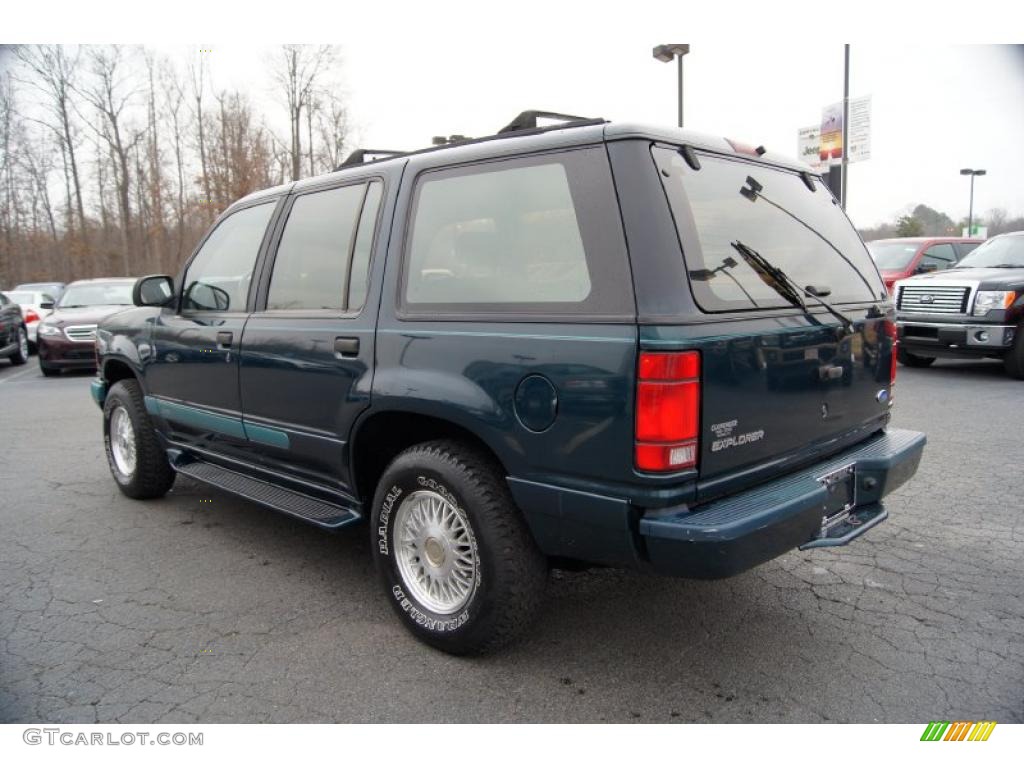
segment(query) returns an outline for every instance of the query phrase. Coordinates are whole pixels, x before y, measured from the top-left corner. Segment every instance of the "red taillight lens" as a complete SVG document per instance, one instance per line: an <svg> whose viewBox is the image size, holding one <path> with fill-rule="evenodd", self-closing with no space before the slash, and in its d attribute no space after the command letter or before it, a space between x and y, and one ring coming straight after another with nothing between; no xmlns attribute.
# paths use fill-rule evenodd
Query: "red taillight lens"
<svg viewBox="0 0 1024 768"><path fill-rule="evenodd" d="M36 322L40 320L40 316L33 310L27 310L25 314L24 319L25 323L29 323Z"/></svg>
<svg viewBox="0 0 1024 768"><path fill-rule="evenodd" d="M676 353L641 353L638 366L635 461L638 469L657 472L676 471L695 466L697 462L697 438L699 430L700 392L700 356L698 352Z"/></svg>
<svg viewBox="0 0 1024 768"><path fill-rule="evenodd" d="M891 351L890 370L890 391L895 383L897 374L897 360L898 338L898 332L896 324L890 319L884 320L884 328L886 336L888 336L891 342L890 347ZM891 400L891 391L890 393L890 402Z"/></svg>

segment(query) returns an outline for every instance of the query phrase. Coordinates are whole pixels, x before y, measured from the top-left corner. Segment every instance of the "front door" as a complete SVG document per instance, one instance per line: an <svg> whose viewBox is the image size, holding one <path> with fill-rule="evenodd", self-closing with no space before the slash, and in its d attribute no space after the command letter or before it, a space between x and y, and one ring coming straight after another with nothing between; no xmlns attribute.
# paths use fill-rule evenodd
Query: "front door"
<svg viewBox="0 0 1024 768"><path fill-rule="evenodd" d="M291 199L270 270L261 287L256 310L246 325L242 341L240 387L245 430L249 440L259 448L265 468L351 495L346 446L352 424L359 413L369 405L374 355L376 304L366 301L370 260L383 187L382 181L361 179L297 194Z"/></svg>
<svg viewBox="0 0 1024 768"><path fill-rule="evenodd" d="M249 293L259 251L275 207L273 199L237 211L222 219L209 234L185 271L177 306L165 308L155 320L151 334L151 347L146 365L147 410L167 423L171 439L200 451L226 455L241 454L246 440L241 418L238 386L239 350L248 314Z"/></svg>

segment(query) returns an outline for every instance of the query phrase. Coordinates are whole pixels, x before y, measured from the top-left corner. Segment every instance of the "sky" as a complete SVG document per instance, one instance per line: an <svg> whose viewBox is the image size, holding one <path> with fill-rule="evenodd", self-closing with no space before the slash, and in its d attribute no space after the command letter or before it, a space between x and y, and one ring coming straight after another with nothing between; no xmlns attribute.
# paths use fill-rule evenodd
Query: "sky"
<svg viewBox="0 0 1024 768"><path fill-rule="evenodd" d="M450 0L442 5L414 4L391 14L391 3L344 6L337 17L321 19L322 6L312 5L308 18L296 13L306 40L337 43L343 56L337 81L346 95L360 146L410 150L428 145L433 135L458 133L474 136L491 134L524 109L536 108L613 119L674 125L676 117L676 66L655 61L650 50L659 43L690 42L692 52L685 58L684 97L686 126L797 156L797 129L820 123L822 107L842 99L843 43L792 25L787 36L777 34L779 18L764 19L764 5L734 2L724 9L731 26L711 24L686 2L616 4L614 16L600 3L469 3ZM970 180L958 174L961 167L985 168L987 175L976 180L975 213L1001 206L1012 215L1024 215L1024 140L1024 46L921 43L935 37L909 7L858 5L864 19L843 29L851 39L850 95L872 97L871 159L849 166L848 213L859 228L892 220L920 202L959 218L967 215ZM190 24L187 14L161 18L163 38L154 38L154 26L144 25L146 44L177 56L205 47L216 86L247 90L269 124L285 135L284 112L273 91L268 67L276 43L297 39L295 23L260 22L256 11L239 27L238 15L218 17L212 7L203 11L206 24ZM94 17L77 33L72 25L69 41L86 41L96 30ZM966 25L957 36L969 41L979 25ZM974 0L973 14L983 14L986 0ZM1021 28L1005 10L1006 29ZM872 13L883 14L889 25L875 25ZM194 41L198 29L213 37ZM880 28L887 37L871 40Z"/></svg>

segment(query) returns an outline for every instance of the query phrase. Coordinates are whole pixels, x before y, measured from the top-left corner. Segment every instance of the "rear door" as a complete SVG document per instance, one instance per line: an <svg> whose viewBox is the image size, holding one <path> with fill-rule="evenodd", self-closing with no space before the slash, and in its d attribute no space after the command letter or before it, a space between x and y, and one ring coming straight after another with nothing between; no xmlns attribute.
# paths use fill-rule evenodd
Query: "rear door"
<svg viewBox="0 0 1024 768"><path fill-rule="evenodd" d="M146 362L147 410L166 421L172 438L194 449L230 456L245 456L247 443L242 423L238 386L239 349L246 320L256 263L278 201L272 198L235 211L221 220L204 241L183 273L177 306L164 308L152 323L150 356Z"/></svg>
<svg viewBox="0 0 1024 768"><path fill-rule="evenodd" d="M376 304L367 301L369 268L379 220L385 182L380 178L363 178L296 193L289 201L261 285L257 308L246 326L242 341L240 387L246 434L259 451L265 466L296 478L325 485L344 492L349 490L346 445L353 421L368 405L373 371Z"/></svg>
<svg viewBox="0 0 1024 768"><path fill-rule="evenodd" d="M707 479L742 475L745 471L776 472L803 457L838 447L882 426L890 407L891 311L877 270L859 237L819 178L726 155L692 152L693 164L674 146L656 146L652 152L676 225L686 270L678 289L691 294L692 308L682 323L651 325L641 329L641 347L699 349L702 355L700 475L709 490ZM806 313L773 288L773 282L739 246L748 246L793 278L810 310ZM849 320L848 324L824 309L809 293L809 286Z"/></svg>

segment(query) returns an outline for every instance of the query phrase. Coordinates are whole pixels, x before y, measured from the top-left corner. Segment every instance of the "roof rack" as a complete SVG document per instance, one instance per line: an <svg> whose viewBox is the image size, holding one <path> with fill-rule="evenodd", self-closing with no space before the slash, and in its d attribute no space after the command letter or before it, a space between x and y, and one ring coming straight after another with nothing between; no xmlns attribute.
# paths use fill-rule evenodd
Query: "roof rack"
<svg viewBox="0 0 1024 768"><path fill-rule="evenodd" d="M412 151L404 151L356 149L335 170L377 161L446 149L456 145L462 146L506 138L513 133L521 134L538 133L569 127L578 127L586 125L598 125L608 122L603 118L589 118L560 113L534 110L529 110L521 113L510 123L493 135L475 138L466 137L458 134L447 137L434 137L434 146ZM562 121L554 125L537 126L538 119L546 119Z"/></svg>
<svg viewBox="0 0 1024 768"><path fill-rule="evenodd" d="M534 110L529 110L521 113L510 123L498 131L498 135L523 130L538 129L538 119L547 119L556 120L566 123L576 123L605 122L600 118L590 118L562 113ZM562 126L550 126L553 128Z"/></svg>
<svg viewBox="0 0 1024 768"><path fill-rule="evenodd" d="M398 150L380 150L359 148L352 152L343 162L338 168L342 168L351 166L358 165L378 159L383 159L406 154L406 151ZM369 157L367 156L381 156L379 157Z"/></svg>

